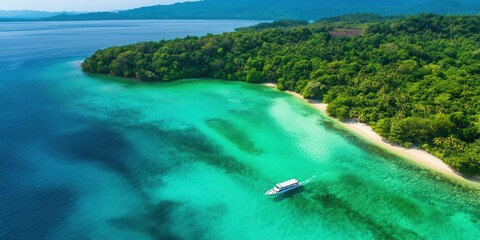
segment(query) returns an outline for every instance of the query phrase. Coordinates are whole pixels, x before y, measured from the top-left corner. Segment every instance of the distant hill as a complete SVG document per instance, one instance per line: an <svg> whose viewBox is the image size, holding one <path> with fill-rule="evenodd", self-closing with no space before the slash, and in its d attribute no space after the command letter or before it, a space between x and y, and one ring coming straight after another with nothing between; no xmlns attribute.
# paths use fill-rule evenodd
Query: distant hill
<svg viewBox="0 0 480 240"><path fill-rule="evenodd" d="M480 13L480 0L473 0L475 1L467 0L462 1L454 0L436 0L434 1L430 1L423 3L419 2L416 6L407 10L407 11L415 13L421 13L430 12L438 14L473 14Z"/></svg>
<svg viewBox="0 0 480 240"><path fill-rule="evenodd" d="M128 18L119 14L111 12L97 12L93 13L88 13L75 15L71 15L63 14L47 18L42 19L42 20L55 21L72 21L93 20L115 20L128 19Z"/></svg>
<svg viewBox="0 0 480 240"><path fill-rule="evenodd" d="M51 17L56 16L61 14L66 15L71 15L78 14L80 13L70 12L53 12L39 11L19 10L8 11L4 10L0 10L0 19L4 20L7 19L34 19Z"/></svg>
<svg viewBox="0 0 480 240"><path fill-rule="evenodd" d="M327 0L202 0L204 1L177 3L170 5L159 5L115 12L103 12L73 15L65 14L41 19L54 21L63 20L96 20L119 19L245 19L268 20L286 19L309 20L314 20L327 17L358 13L372 13L384 15L401 15L423 13L452 14L476 14L480 13L480 0L366 0L362 1L356 0L339 0L335 1Z"/></svg>
<svg viewBox="0 0 480 240"><path fill-rule="evenodd" d="M119 14L135 18L143 16L148 16L164 18L207 18L230 19L302 19L309 20L332 16L358 12L373 11L377 13L387 13L391 11L390 6L386 7L385 0L373 0L368 1L348 0L338 0L336 1L324 0L229 0L206 0L198 2L188 2L165 6L160 5L119 12ZM386 0L396 2L405 2L398 0Z"/></svg>

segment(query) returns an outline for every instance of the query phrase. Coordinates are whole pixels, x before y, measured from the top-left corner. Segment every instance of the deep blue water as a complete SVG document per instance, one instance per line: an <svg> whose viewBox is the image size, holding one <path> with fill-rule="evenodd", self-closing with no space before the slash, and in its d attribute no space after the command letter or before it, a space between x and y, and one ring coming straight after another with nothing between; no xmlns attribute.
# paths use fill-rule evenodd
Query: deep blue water
<svg viewBox="0 0 480 240"><path fill-rule="evenodd" d="M359 139L304 102L287 94L259 85L217 80L194 79L169 83L150 84L81 72L79 62L99 48L137 42L222 32L256 23L251 21L137 21L10 23L0 24L0 162L0 239L474 239L480 239L480 187L452 179L409 162ZM273 198L266 197L262 194L275 183L291 178L309 181L297 192Z"/></svg>
<svg viewBox="0 0 480 240"><path fill-rule="evenodd" d="M0 124L0 239L38 239L65 238L53 233L71 213L82 206L82 199L92 194L99 194L103 191L108 191L108 184L102 185L102 179L93 179L96 170L80 162L74 170L69 164L56 160L78 157L90 158L94 162L107 162L128 151L129 144L117 133L101 127L101 123L78 116L65 108L65 103L69 101L68 96L64 100L52 96L50 84L44 74L46 68L57 63L82 60L96 50L114 45L120 45L144 41L155 41L165 39L230 31L237 27L256 24L252 21L215 21L164 20L160 21L116 21L0 23L0 107L1 111ZM64 130L89 125L89 130L77 136L67 137L59 137ZM83 227L92 227L87 224L76 230L71 229L62 232L71 233L66 238L89 238L78 234ZM121 181L113 176L103 180L110 182ZM123 168L119 165L112 164L111 168ZM94 144L90 143L92 138L99 139ZM99 208L104 208L104 204L98 204ZM98 208L99 213L107 210ZM89 183L88 188L81 185ZM131 201L127 199L118 202ZM86 223L90 220L84 219Z"/></svg>

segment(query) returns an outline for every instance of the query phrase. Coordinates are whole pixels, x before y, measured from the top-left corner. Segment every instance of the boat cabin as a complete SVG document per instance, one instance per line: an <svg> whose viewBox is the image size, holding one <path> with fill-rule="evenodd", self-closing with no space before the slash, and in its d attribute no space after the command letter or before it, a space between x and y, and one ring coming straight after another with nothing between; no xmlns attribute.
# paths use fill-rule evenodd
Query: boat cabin
<svg viewBox="0 0 480 240"><path fill-rule="evenodd" d="M293 179L280 183L276 184L275 187L276 188L280 191L286 189L294 187L297 187L299 185L299 181L295 179Z"/></svg>

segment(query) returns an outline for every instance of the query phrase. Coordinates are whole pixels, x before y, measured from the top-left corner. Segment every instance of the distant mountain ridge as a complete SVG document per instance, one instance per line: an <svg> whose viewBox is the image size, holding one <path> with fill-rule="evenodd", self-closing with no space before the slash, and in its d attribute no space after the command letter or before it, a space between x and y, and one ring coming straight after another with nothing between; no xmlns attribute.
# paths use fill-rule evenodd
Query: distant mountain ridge
<svg viewBox="0 0 480 240"><path fill-rule="evenodd" d="M438 14L450 14L473 13L480 13L480 0L476 1L468 1L462 2L454 0L439 0L435 1L430 1L425 3L421 3L415 8L410 9L413 11L418 8L417 12L426 12L426 11Z"/></svg>
<svg viewBox="0 0 480 240"><path fill-rule="evenodd" d="M115 12L99 12L73 15L63 14L56 16L44 18L42 20L56 21L57 20L97 20L120 19L247 19L266 20L289 19L314 20L327 17L358 13L372 13L384 15L403 15L423 13L450 14L480 14L480 0L367 0L363 1L353 0L337 0L337 1L325 0L206 0L201 1L177 3L169 5L159 5Z"/></svg>
<svg viewBox="0 0 480 240"><path fill-rule="evenodd" d="M66 15L73 15L80 14L82 13L76 12L54 12L40 11L20 10L7 11L5 10L0 10L0 18L5 19L31 19L46 18L56 16L61 14Z"/></svg>

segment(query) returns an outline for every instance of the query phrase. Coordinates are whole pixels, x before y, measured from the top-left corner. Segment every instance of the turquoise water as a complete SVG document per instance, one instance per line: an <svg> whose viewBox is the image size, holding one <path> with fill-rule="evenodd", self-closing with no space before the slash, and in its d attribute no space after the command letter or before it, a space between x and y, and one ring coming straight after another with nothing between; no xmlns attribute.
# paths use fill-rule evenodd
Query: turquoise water
<svg viewBox="0 0 480 240"><path fill-rule="evenodd" d="M97 147L104 150L87 151L86 156L108 155L88 162L108 170L127 183L117 183L111 187L119 192L107 193L95 202L99 208L106 203L117 206L103 212L82 211L73 215L73 228L85 222L85 218L106 223L103 227L93 230L94 235L101 234L107 229L118 238L131 234L135 237L174 238L239 239L398 238L463 239L474 239L480 235L480 213L478 198L480 192L410 164L356 139L304 103L288 95L262 86L233 82L205 80L190 80L164 84L143 84L107 77L85 75L72 63L65 63L47 70L45 79L50 79L50 90L60 99L70 99L63 107L88 119L95 119L97 126L76 126L65 130L61 137L75 143L91 134L100 140ZM274 183L296 177L300 180L311 180L302 190L284 196L268 197L262 196ZM80 141L86 148L97 144L93 137ZM118 194L129 200L116 201ZM81 154L74 150L74 157L86 157ZM124 192L126 184L130 186L132 192ZM122 153L116 156L118 148L120 144ZM92 207L89 199L86 204L87 209ZM86 182L86 186L89 190L93 184Z"/></svg>
<svg viewBox="0 0 480 240"><path fill-rule="evenodd" d="M4 112L1 119L1 150L0 180L2 184L2 197L0 201L0 239L318 239L480 239L480 189L473 185L456 181L417 166L358 139L305 103L289 95L263 86L227 81L194 79L160 84L148 84L110 77L82 73L77 62L82 53L68 53L36 64L35 59L20 65L5 60L0 102ZM277 197L267 197L262 194L276 183L292 178L307 182L304 187ZM235 22L229 24L238 25L247 23Z"/></svg>

